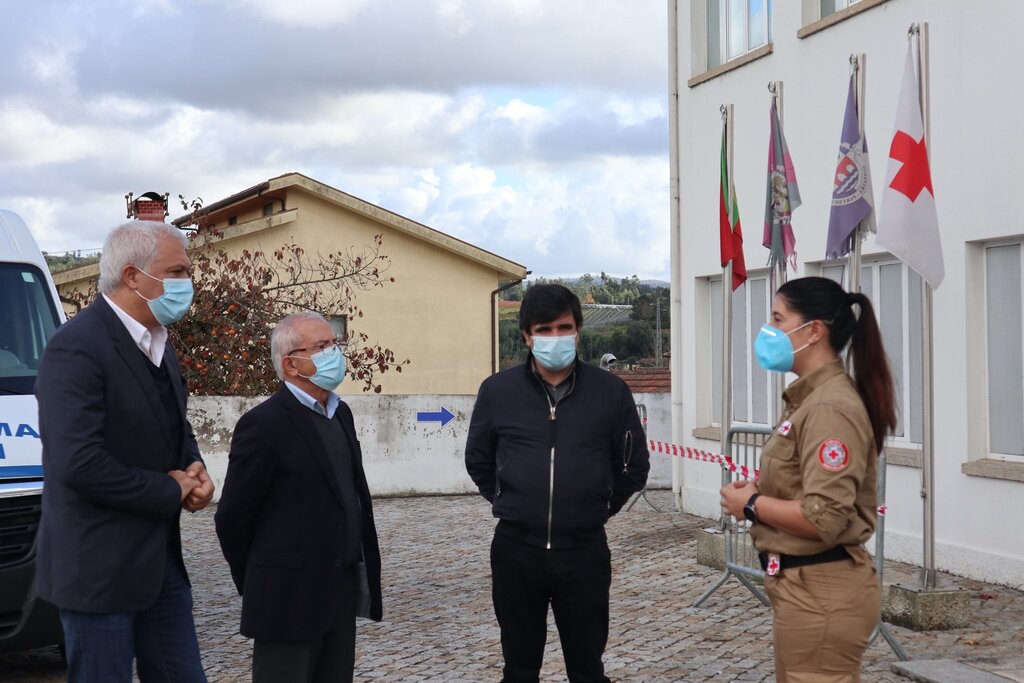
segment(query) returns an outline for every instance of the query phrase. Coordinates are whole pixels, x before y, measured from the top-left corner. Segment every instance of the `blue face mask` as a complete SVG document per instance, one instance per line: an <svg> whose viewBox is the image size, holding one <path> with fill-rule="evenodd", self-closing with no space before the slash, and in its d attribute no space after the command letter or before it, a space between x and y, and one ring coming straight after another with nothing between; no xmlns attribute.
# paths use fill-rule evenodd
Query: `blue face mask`
<svg viewBox="0 0 1024 683"><path fill-rule="evenodd" d="M178 321L187 313L193 301L194 291L192 280L188 278L173 278L163 279L157 278L139 269L145 276L163 283L163 294L154 299L148 299L135 290L140 297L146 300L151 311L158 322L162 325L168 325Z"/></svg>
<svg viewBox="0 0 1024 683"><path fill-rule="evenodd" d="M572 363L576 355L576 334L563 336L533 336L533 345L532 352L535 359L546 369L555 372L565 369Z"/></svg>
<svg viewBox="0 0 1024 683"><path fill-rule="evenodd" d="M308 357L314 364L317 370L312 376L299 375L309 380L315 385L328 391L332 391L338 387L344 379L346 372L345 356L336 344ZM295 356L302 358L308 358L304 356Z"/></svg>
<svg viewBox="0 0 1024 683"><path fill-rule="evenodd" d="M768 325L763 325L753 344L753 349L759 364L767 371L787 372L792 369L795 353L807 348L807 344L795 350L788 336L812 323L814 321L808 321L788 333Z"/></svg>

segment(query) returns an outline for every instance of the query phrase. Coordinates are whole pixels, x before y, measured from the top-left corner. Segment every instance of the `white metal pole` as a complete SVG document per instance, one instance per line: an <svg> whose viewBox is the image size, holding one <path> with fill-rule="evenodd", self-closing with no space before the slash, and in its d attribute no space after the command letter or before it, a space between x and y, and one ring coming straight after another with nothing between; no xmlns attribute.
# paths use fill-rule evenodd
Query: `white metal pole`
<svg viewBox="0 0 1024 683"><path fill-rule="evenodd" d="M785 388L785 373L774 373L769 373L771 385L771 419L773 425L777 425L781 419L783 404L782 394ZM771 309L775 294L779 287L787 281L785 254L770 271L769 276L770 280L769 285L770 293L766 320L771 322ZM783 125L783 81L771 81L769 86L777 111L780 129ZM774 144L773 140L770 144Z"/></svg>
<svg viewBox="0 0 1024 683"><path fill-rule="evenodd" d="M682 348L683 318L682 293L682 233L680 192L679 127L678 20L678 0L667 0L668 7L669 73L669 129L670 178L671 300L670 326L671 364L671 419L673 443L683 444L684 428L682 391L683 357ZM672 458L672 494L676 511L682 512L682 464L680 458Z"/></svg>
<svg viewBox="0 0 1024 683"><path fill-rule="evenodd" d="M729 454L729 438L728 433L732 423L732 347L731 343L732 329L732 288L733 260L729 260L723 271L722 286L723 326L722 341L721 429L720 440L722 453ZM730 230L731 228L731 211L733 204L733 104L722 106L726 129L726 163L728 182L725 200L727 213L730 217Z"/></svg>
<svg viewBox="0 0 1024 683"><path fill-rule="evenodd" d="M934 392L933 341L933 291L927 281L922 280L922 393L923 405L922 472L922 494L924 506L923 521L923 559L922 588L935 589L937 582L935 559L934 507ZM929 92L929 35L927 22L917 23L918 45L918 73L919 93L926 147L931 152Z"/></svg>
<svg viewBox="0 0 1024 683"><path fill-rule="evenodd" d="M865 127L865 116L864 97L866 73L866 54L851 54L850 59L855 78L855 88L856 108L858 116L860 136L863 140ZM860 274L862 258L862 225L859 224L854 232L852 248L848 255L847 266L847 289L851 292L861 292L861 279Z"/></svg>

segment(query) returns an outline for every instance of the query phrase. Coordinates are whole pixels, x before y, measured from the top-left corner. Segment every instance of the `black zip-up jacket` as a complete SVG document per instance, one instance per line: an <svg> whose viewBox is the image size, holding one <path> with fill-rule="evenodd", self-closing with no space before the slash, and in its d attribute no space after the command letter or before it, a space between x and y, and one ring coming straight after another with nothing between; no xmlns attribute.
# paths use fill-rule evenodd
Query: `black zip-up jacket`
<svg viewBox="0 0 1024 683"><path fill-rule="evenodd" d="M513 535L530 544L549 548L574 547L604 540L604 522L621 509L631 494L644 488L649 470L649 455L642 426L630 389L618 376L578 360L568 380L569 389L557 404L533 370L532 355L526 363L489 377L481 385L471 419L466 452L467 471L500 520L498 532Z"/></svg>

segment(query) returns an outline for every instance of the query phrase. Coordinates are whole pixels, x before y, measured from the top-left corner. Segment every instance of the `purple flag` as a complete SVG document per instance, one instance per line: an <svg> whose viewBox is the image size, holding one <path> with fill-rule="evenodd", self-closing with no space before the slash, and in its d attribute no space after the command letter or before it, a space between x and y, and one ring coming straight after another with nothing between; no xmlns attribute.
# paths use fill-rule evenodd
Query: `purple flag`
<svg viewBox="0 0 1024 683"><path fill-rule="evenodd" d="M770 112L770 135L763 245L770 250L769 259L769 267L773 267L780 261L785 269L787 261L792 270L797 271L797 255L795 251L795 238L791 224L792 212L802 204L793 165L779 120L775 102L773 97Z"/></svg>
<svg viewBox="0 0 1024 683"><path fill-rule="evenodd" d="M855 76L851 75L840 145L838 162L836 167L826 249L826 260L842 258L851 251L857 227L862 224L866 231L876 232L873 205L873 194L866 141L859 132L859 121L855 99Z"/></svg>

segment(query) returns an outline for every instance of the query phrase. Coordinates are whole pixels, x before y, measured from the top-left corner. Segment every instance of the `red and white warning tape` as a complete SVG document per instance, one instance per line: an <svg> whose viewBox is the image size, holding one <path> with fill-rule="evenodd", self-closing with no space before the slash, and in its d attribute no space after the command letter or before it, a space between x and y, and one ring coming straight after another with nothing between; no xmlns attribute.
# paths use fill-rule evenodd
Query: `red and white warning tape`
<svg viewBox="0 0 1024 683"><path fill-rule="evenodd" d="M759 470L743 465L737 465L729 456L690 447L653 440L648 440L648 446L650 451L698 461L715 463L727 470L738 473L742 478L756 480L759 476Z"/></svg>
<svg viewBox="0 0 1024 683"><path fill-rule="evenodd" d="M738 473L741 477L756 481L759 477L759 470L755 468L750 468L744 465L738 465L728 456L721 454L685 446L653 440L648 440L648 447L650 452L664 454L698 461L715 463L730 471ZM880 516L885 516L888 507L883 503L877 507L877 511Z"/></svg>

